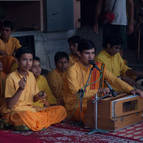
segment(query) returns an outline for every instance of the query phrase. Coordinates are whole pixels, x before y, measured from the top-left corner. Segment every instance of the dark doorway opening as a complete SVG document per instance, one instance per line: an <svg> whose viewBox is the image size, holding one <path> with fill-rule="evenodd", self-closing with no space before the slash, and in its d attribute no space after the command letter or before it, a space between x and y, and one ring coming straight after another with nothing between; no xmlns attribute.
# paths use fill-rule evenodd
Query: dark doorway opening
<svg viewBox="0 0 143 143"><path fill-rule="evenodd" d="M33 51L34 57L35 55L35 50L34 37L33 35L28 35L30 36L24 36L16 37L20 42L20 43L23 47L27 47Z"/></svg>
<svg viewBox="0 0 143 143"><path fill-rule="evenodd" d="M81 25L83 26L87 26L85 25L89 26L92 26L94 24L94 20L96 7L97 0L81 0Z"/></svg>
<svg viewBox="0 0 143 143"><path fill-rule="evenodd" d="M40 15L40 0L30 1L13 1L15 0L8 1L2 0L4 1L0 1L0 20L9 20L13 22L14 23L14 27L15 31L25 31L40 30L41 26Z"/></svg>

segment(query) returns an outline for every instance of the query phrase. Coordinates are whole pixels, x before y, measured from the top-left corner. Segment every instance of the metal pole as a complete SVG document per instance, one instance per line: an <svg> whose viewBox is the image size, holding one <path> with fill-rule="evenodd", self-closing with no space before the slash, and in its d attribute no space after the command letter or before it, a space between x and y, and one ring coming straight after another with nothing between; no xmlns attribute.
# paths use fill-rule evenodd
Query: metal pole
<svg viewBox="0 0 143 143"><path fill-rule="evenodd" d="M90 135L94 133L108 133L108 131L106 130L98 129L98 101L102 99L103 98L98 98L98 94L96 92L95 98L93 102L95 106L94 107L96 108L94 114L93 112L94 116L95 124L95 129L94 129L89 132L88 131L88 135ZM105 96L106 98L106 95ZM96 117L95 118L95 116L96 116Z"/></svg>
<svg viewBox="0 0 143 143"><path fill-rule="evenodd" d="M96 97L95 98L96 102L95 103L96 113L95 116L96 114L95 122L96 120L95 129L98 129L98 96L96 92Z"/></svg>

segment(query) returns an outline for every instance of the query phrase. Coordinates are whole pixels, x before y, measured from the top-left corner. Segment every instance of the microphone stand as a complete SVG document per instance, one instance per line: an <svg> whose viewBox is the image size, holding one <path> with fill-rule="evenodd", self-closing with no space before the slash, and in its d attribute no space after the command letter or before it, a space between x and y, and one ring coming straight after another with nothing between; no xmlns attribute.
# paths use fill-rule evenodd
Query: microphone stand
<svg viewBox="0 0 143 143"><path fill-rule="evenodd" d="M90 135L94 133L108 133L108 131L107 130L99 129L98 128L98 101L102 100L104 98L109 96L110 95L105 95L102 97L98 97L98 93L97 92L92 102L94 105L94 109L95 109L93 114L94 114L95 128L87 133L89 134L87 135ZM95 65L93 65L93 68L97 68L95 69L99 70L100 74L101 73L103 72Z"/></svg>
<svg viewBox="0 0 143 143"><path fill-rule="evenodd" d="M90 70L90 72L88 78L84 87L84 89L82 89L78 92L80 92L80 110L82 113L82 100L84 96L86 89L88 85L89 81L91 77L92 72L94 68L94 65Z"/></svg>
<svg viewBox="0 0 143 143"><path fill-rule="evenodd" d="M99 98L97 92L95 97L96 98L94 98L92 103L94 104L94 110L95 108L94 113L95 128L94 129L88 132L88 136L89 135L96 133L108 133L108 131L107 130L99 129L98 126L98 101L102 100L104 98L109 96L110 95L106 95L104 96Z"/></svg>
<svg viewBox="0 0 143 143"><path fill-rule="evenodd" d="M95 125L95 129L92 130L88 133L89 135L95 133L107 133L108 131L100 129L98 129L98 101L99 101L104 98L108 96L109 95L106 95L102 97L99 98L97 92L96 95L93 101L94 105L95 112L93 113L94 115ZM81 119L82 105L82 100L84 95L90 79L91 77L92 72L95 67L98 71L99 69L100 74L101 73L103 72L98 68L96 64L92 63L92 60L91 63L93 65L91 69L90 68L90 72L88 78L88 79L84 87L84 89L82 89L79 91L80 95L80 117Z"/></svg>
<svg viewBox="0 0 143 143"><path fill-rule="evenodd" d="M80 89L79 91L80 99L80 121L82 125L81 112L82 114L82 103L83 99L86 89L88 86L88 84L90 80L92 72L94 68L94 66L92 66L92 69L91 67L90 72L88 78L84 87L84 89Z"/></svg>
<svg viewBox="0 0 143 143"><path fill-rule="evenodd" d="M110 84L105 80L106 81L104 81L110 90L110 92L114 98L115 97L117 96L117 92L115 92Z"/></svg>

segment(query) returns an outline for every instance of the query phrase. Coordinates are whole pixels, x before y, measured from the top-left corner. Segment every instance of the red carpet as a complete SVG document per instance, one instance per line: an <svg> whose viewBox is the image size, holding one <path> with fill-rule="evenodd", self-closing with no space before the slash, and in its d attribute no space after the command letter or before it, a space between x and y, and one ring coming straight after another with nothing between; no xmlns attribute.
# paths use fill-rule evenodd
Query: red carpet
<svg viewBox="0 0 143 143"><path fill-rule="evenodd" d="M143 142L143 122L136 124L125 128L112 133L111 134L119 136L127 137L138 140Z"/></svg>
<svg viewBox="0 0 143 143"><path fill-rule="evenodd" d="M84 129L77 127L71 125L66 123L62 123L60 124L59 124L52 126L47 129L43 131L37 132L32 132L32 131L20 133L21 132L13 132L16 133L21 134L26 136L30 136L34 138L39 138L42 142L43 143L137 143L141 141L130 138L121 136L123 137L121 137L116 135L110 134L97 134L87 135L88 132L87 129ZM30 142L25 142L28 143Z"/></svg>
<svg viewBox="0 0 143 143"><path fill-rule="evenodd" d="M10 131L4 131L0 130L0 143L41 143L43 142L39 140L41 139L35 138L32 137L34 136L24 136L19 134L15 134Z"/></svg>

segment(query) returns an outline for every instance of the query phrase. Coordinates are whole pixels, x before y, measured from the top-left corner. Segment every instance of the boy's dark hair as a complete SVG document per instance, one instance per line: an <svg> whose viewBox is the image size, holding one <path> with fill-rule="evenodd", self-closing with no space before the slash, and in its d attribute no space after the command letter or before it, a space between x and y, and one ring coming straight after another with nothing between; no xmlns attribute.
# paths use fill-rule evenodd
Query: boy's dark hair
<svg viewBox="0 0 143 143"><path fill-rule="evenodd" d="M94 48L96 52L96 48L94 44L91 40L81 39L78 45L78 50L80 53L85 50L89 50Z"/></svg>
<svg viewBox="0 0 143 143"><path fill-rule="evenodd" d="M40 58L36 56L32 59L38 61L40 62Z"/></svg>
<svg viewBox="0 0 143 143"><path fill-rule="evenodd" d="M60 59L65 58L69 61L69 57L67 53L63 52L57 52L54 57L55 63L56 65L57 63Z"/></svg>
<svg viewBox="0 0 143 143"><path fill-rule="evenodd" d="M80 39L81 39L80 36L73 36L68 39L68 43L71 44L79 43Z"/></svg>
<svg viewBox="0 0 143 143"><path fill-rule="evenodd" d="M2 22L1 27L2 28L7 27L11 28L12 31L14 28L14 26L12 22L8 20L6 20Z"/></svg>
<svg viewBox="0 0 143 143"><path fill-rule="evenodd" d="M104 41L103 46L105 48L107 48L107 44L110 44L112 48L114 45L122 45L122 40L120 36L116 35L113 36L110 36Z"/></svg>
<svg viewBox="0 0 143 143"><path fill-rule="evenodd" d="M32 54L33 56L33 51L27 47L23 47L19 48L16 52L15 57L19 60L23 54Z"/></svg>

